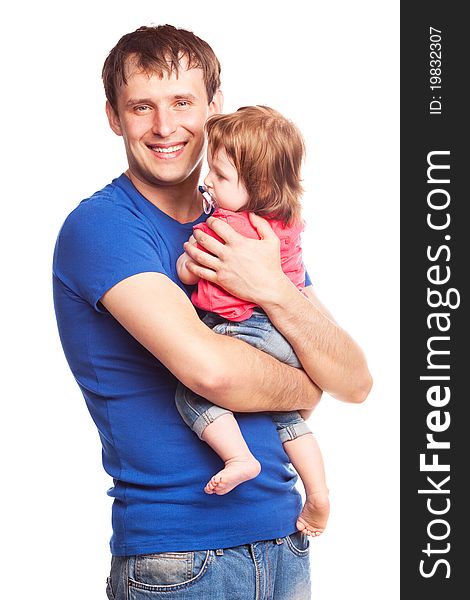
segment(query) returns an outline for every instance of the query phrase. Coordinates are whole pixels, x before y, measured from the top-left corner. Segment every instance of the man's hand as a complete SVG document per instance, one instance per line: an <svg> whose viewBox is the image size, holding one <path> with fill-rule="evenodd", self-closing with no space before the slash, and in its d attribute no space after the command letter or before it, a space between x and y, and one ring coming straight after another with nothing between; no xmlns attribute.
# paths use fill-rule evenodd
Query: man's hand
<svg viewBox="0 0 470 600"><path fill-rule="evenodd" d="M194 235L197 240L208 252L193 247L185 246L186 253L195 261L188 267L193 274L218 284L234 295L257 304L264 309L275 326L290 342L310 379L320 388L339 400L356 403L362 402L371 390L372 381L363 352L351 337L336 322L324 306L320 303L311 289L305 290L306 296L301 293L281 270L279 240L266 220L250 213L250 219L259 234L260 240L250 239L236 232L227 224L218 219L209 219L207 223L225 244L196 229Z"/></svg>
<svg viewBox="0 0 470 600"><path fill-rule="evenodd" d="M186 254L193 260L187 264L188 269L196 276L207 280L221 286L233 295L261 306L279 296L281 288L290 283L281 268L280 255L280 241L266 220L250 212L249 218L261 239L252 239L238 233L229 225L220 219L210 218L205 222L225 243L221 242L198 229L194 230L194 236L198 243L208 251L206 252L187 242L184 246Z"/></svg>

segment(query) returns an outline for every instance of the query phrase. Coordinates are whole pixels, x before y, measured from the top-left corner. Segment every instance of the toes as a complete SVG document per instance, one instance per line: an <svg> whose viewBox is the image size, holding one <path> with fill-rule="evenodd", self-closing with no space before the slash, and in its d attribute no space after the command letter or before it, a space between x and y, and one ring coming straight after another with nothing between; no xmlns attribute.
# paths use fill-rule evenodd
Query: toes
<svg viewBox="0 0 470 600"><path fill-rule="evenodd" d="M300 519L299 518L296 524L297 529L307 535L312 537L316 537L320 535L323 531L323 529L314 529L306 523L304 522Z"/></svg>
<svg viewBox="0 0 470 600"><path fill-rule="evenodd" d="M313 537L316 537L321 535L322 531L323 530L309 530L307 534Z"/></svg>
<svg viewBox="0 0 470 600"><path fill-rule="evenodd" d="M212 494L216 493L216 494L220 491L217 489L221 487L220 486L222 478L220 475L214 475L206 485L204 489L204 492L208 494Z"/></svg>
<svg viewBox="0 0 470 600"><path fill-rule="evenodd" d="M206 485L204 489L205 492L209 494L213 494L215 490L217 484L214 484L214 483L211 479Z"/></svg>
<svg viewBox="0 0 470 600"><path fill-rule="evenodd" d="M305 522L304 524L299 518L296 523L296 526L299 531L304 531L306 528Z"/></svg>

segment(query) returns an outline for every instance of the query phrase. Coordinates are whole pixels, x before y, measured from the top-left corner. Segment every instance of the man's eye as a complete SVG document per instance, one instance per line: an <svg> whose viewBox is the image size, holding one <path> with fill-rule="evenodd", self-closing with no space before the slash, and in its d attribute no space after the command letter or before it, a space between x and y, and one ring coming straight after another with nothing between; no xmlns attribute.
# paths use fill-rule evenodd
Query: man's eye
<svg viewBox="0 0 470 600"><path fill-rule="evenodd" d="M185 100L181 100L176 103L176 106L180 108L187 108L185 107L189 106L189 102Z"/></svg>
<svg viewBox="0 0 470 600"><path fill-rule="evenodd" d="M150 110L150 107L146 105L140 105L135 107L136 112L146 112Z"/></svg>

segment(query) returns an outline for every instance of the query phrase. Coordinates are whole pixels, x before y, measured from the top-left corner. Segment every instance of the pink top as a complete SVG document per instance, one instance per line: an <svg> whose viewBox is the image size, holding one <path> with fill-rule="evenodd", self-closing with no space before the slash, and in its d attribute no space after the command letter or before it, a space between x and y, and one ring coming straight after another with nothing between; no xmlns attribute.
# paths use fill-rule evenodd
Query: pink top
<svg viewBox="0 0 470 600"><path fill-rule="evenodd" d="M228 320L240 322L247 319L253 314L253 310L257 305L234 296L219 286L201 278L191 298L194 305L204 310L216 313ZM304 227L302 222L297 222L291 225L285 226L283 222L278 220L267 218L274 232L280 239L280 248L281 266L283 271L300 291L304 288L305 280L305 272L302 259L300 235ZM216 209L212 216L223 220L239 233L249 238L260 239L256 229L252 226L246 211L236 212L223 209ZM200 223L193 228L199 229L222 242L224 241L211 229L204 223Z"/></svg>

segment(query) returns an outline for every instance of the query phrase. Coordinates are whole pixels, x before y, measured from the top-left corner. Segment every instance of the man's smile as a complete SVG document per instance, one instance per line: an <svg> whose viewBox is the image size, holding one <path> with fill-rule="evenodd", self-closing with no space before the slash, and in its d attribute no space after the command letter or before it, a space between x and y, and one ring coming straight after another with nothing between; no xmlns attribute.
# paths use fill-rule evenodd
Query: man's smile
<svg viewBox="0 0 470 600"><path fill-rule="evenodd" d="M187 142L178 142L180 143L166 144L146 144L148 148L160 158L166 159L173 158L181 154Z"/></svg>

